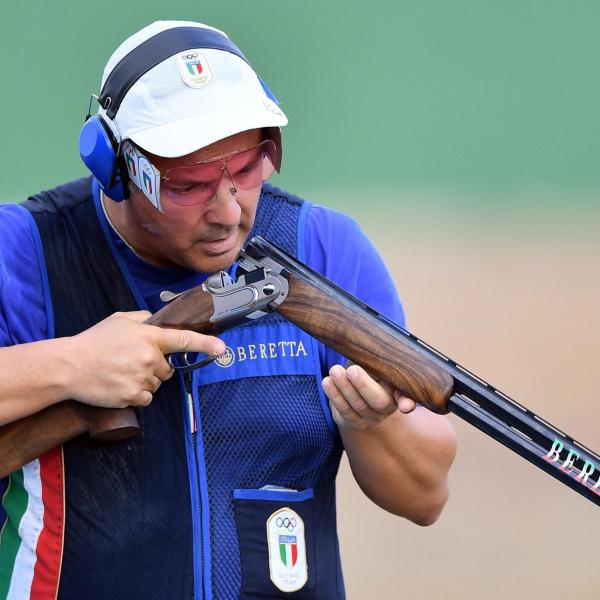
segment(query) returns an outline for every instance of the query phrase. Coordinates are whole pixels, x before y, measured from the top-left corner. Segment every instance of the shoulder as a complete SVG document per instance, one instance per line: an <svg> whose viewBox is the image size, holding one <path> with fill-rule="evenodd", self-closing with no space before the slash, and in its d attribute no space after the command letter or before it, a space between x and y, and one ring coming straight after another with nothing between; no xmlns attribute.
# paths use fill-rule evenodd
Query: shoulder
<svg viewBox="0 0 600 600"><path fill-rule="evenodd" d="M65 208L74 207L92 197L92 177L84 177L64 184L31 196L21 204L30 212L33 213L48 213L53 214L61 212Z"/></svg>
<svg viewBox="0 0 600 600"><path fill-rule="evenodd" d="M21 206L12 204L0 206L0 314L0 346L31 341L45 337L47 332L46 306L40 257L41 249L39 237L31 213Z"/></svg>
<svg viewBox="0 0 600 600"><path fill-rule="evenodd" d="M28 342L53 336L52 305L43 246L39 226L46 231L46 223L58 227L65 219L69 219L69 209L89 206L84 203L92 197L92 178L87 177L53 188L30 197L21 204L0 205L0 346Z"/></svg>
<svg viewBox="0 0 600 600"><path fill-rule="evenodd" d="M21 277L25 277L24 265L29 265L33 260L38 261L41 250L39 233L33 215L59 213L63 208L75 205L91 197L91 177L85 177L39 193L18 204L0 205L0 268L4 273L5 281L8 271L14 270Z"/></svg>
<svg viewBox="0 0 600 600"><path fill-rule="evenodd" d="M379 254L374 246L357 222L349 216L341 212L314 203L308 208L304 236L305 249L304 258L312 268L320 272L337 283L339 278L346 272L355 271L365 260L380 259Z"/></svg>
<svg viewBox="0 0 600 600"><path fill-rule="evenodd" d="M373 243L354 219L345 214L320 205L311 205L306 220L304 261L311 267L382 314L403 326L405 325L405 315L394 282L385 262Z"/></svg>
<svg viewBox="0 0 600 600"><path fill-rule="evenodd" d="M381 314L404 327L405 323L405 314L393 280L381 256L371 241L356 221L344 213L319 205L313 204L308 207L304 235L304 252L300 252L300 260L351 294L355 296ZM325 373L333 364L343 364L346 360L330 348L320 345L319 350L322 367Z"/></svg>
<svg viewBox="0 0 600 600"><path fill-rule="evenodd" d="M24 240L32 240L33 233L32 228L33 224L30 213L20 205L16 204L8 204L0 206L0 251L5 255L20 251Z"/></svg>
<svg viewBox="0 0 600 600"><path fill-rule="evenodd" d="M322 243L329 238L345 234L353 237L366 237L357 222L351 217L339 211L317 204L311 204L308 209L307 218L307 234Z"/></svg>
<svg viewBox="0 0 600 600"><path fill-rule="evenodd" d="M22 264L29 265L33 257L37 258L35 227L30 213L21 206L16 204L0 205L0 294L1 296L9 284L17 283L24 274Z"/></svg>

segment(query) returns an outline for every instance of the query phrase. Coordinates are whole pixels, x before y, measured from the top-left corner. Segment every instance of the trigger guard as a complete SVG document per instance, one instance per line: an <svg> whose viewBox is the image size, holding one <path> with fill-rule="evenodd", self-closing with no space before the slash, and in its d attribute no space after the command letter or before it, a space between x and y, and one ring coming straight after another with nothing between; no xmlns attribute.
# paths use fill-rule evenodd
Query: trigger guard
<svg viewBox="0 0 600 600"><path fill-rule="evenodd" d="M185 352L183 353L175 353L167 355L167 361L172 368L176 370L184 370L201 368L209 364L217 358L217 356L212 356L204 355L201 353L191 353ZM204 357L194 362L190 361L189 355L198 357L200 355Z"/></svg>

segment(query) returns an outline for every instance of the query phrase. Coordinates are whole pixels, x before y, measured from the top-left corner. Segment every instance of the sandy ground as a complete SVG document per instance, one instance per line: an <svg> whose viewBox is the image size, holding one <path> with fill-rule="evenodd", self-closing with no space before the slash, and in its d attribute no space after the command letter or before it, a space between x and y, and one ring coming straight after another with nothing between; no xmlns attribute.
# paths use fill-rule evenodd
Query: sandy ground
<svg viewBox="0 0 600 600"><path fill-rule="evenodd" d="M385 228L362 220L383 254L402 293L411 331L591 448L600 452L600 393L597 382L600 353L600 229L598 218L575 218L562 215L544 222L485 219L457 222L427 217L414 217ZM451 474L451 498L439 523L425 529L383 512L362 495L344 462L338 487L340 536L349 599L468 599L589 600L600 598L600 587L595 569L600 528L599 508L458 418L451 416L459 441L459 453Z"/></svg>

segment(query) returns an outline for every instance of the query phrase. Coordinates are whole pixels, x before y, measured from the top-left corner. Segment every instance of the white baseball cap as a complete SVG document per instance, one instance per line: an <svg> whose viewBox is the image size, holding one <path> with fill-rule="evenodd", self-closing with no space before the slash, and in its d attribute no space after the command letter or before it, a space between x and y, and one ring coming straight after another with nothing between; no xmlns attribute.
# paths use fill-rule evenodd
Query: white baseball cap
<svg viewBox="0 0 600 600"><path fill-rule="evenodd" d="M283 126L287 124L287 118L272 95L249 64L243 58L227 50L192 47L172 55L147 71L133 83L122 99L115 115L110 118L110 105L100 108L98 112L111 129L117 140L131 139L135 144L155 155L166 157L183 156L234 134L251 129ZM187 21L158 21L142 29L123 42L111 56L104 70L102 81L103 94L106 81L117 66L140 45L164 31L177 28L201 28L228 37L222 31L206 25Z"/></svg>

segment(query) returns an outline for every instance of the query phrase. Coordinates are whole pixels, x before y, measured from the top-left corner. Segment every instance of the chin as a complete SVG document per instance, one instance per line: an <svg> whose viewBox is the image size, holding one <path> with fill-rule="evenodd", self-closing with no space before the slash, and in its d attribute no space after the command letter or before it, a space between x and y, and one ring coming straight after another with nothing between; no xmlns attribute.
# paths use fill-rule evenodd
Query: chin
<svg viewBox="0 0 600 600"><path fill-rule="evenodd" d="M190 264L186 265L196 271L207 273L214 273L219 271L226 270L234 263L241 247L236 245L236 247L229 251L222 254L214 255L208 255L204 253L200 253L190 256Z"/></svg>

